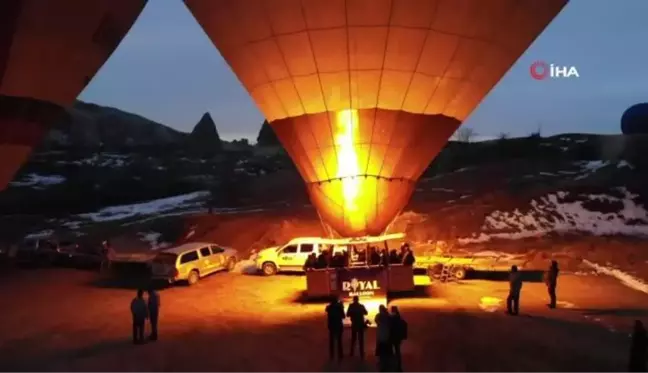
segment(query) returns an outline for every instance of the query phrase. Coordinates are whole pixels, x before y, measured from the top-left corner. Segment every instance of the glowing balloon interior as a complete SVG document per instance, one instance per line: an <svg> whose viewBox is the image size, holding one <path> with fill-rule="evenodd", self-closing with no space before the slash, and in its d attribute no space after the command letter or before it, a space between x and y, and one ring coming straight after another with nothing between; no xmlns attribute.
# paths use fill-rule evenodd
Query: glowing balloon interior
<svg viewBox="0 0 648 373"><path fill-rule="evenodd" d="M457 128L566 4L566 0L523 1L443 0L184 0L186 4L266 117L298 168L307 185L311 199L324 221L340 234L346 236L379 235L408 202L416 181Z"/></svg>
<svg viewBox="0 0 648 373"><path fill-rule="evenodd" d="M16 172L29 156L33 147L39 144L50 125L66 112L65 108L70 106L122 40L144 7L146 0L62 0L58 1L26 0L1 0L0 6L0 191L5 188Z"/></svg>

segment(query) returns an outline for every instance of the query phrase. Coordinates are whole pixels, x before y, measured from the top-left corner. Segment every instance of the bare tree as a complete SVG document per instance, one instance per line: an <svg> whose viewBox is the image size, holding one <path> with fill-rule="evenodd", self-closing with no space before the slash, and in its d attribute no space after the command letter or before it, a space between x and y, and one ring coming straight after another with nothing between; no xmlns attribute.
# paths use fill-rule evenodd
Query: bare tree
<svg viewBox="0 0 648 373"><path fill-rule="evenodd" d="M509 133L505 132L502 132L498 134L498 140L505 140L510 138L510 137Z"/></svg>
<svg viewBox="0 0 648 373"><path fill-rule="evenodd" d="M455 141L462 142L471 142L474 138L476 135L476 133L472 128L468 127L461 127L455 132L454 137Z"/></svg>

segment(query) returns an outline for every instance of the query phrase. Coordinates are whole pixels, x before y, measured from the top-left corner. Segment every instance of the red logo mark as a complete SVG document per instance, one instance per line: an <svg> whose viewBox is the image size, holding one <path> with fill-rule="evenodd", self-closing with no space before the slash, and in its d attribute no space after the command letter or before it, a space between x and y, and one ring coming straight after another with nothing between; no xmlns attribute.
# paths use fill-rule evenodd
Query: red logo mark
<svg viewBox="0 0 648 373"><path fill-rule="evenodd" d="M537 80L543 80L548 77L550 72L550 68L548 64L542 61L535 61L530 67L530 73L532 77L533 78Z"/></svg>

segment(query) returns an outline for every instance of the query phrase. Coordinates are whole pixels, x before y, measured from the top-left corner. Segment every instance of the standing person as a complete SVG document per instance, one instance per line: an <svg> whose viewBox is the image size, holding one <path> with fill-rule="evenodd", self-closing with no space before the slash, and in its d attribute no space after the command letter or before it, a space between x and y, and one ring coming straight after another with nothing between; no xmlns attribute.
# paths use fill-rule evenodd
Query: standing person
<svg viewBox="0 0 648 373"><path fill-rule="evenodd" d="M646 372L647 370L646 364L648 339L646 330L643 324L640 320L635 320L633 332L631 336L632 340L631 345L628 371L633 372Z"/></svg>
<svg viewBox="0 0 648 373"><path fill-rule="evenodd" d="M101 265L101 271L108 271L111 269L112 265L112 261L114 260L115 254L114 250L109 240L106 240L102 242L102 253L103 259Z"/></svg>
<svg viewBox="0 0 648 373"><path fill-rule="evenodd" d="M336 348L338 355L338 360L342 360L343 356L342 333L343 335L343 321L345 317L344 308L340 301L337 299L332 299L330 303L326 307L329 336L329 356L331 360L334 360Z"/></svg>
<svg viewBox="0 0 648 373"><path fill-rule="evenodd" d="M150 340L155 341L158 339L158 324L160 304L160 298L158 294L153 287L150 287L148 291L148 311L149 319L151 327L151 334L149 338Z"/></svg>
<svg viewBox="0 0 648 373"><path fill-rule="evenodd" d="M522 286L522 279L517 267L518 266L514 265L511 267L511 271L509 275L509 285L510 285L508 298L507 299L507 313L511 315L519 315L519 302L520 294Z"/></svg>
<svg viewBox="0 0 648 373"><path fill-rule="evenodd" d="M545 282L547 286L548 292L550 298L550 302L548 305L549 308L556 308L556 292L557 282L559 271L558 265L557 261L553 260L552 259L550 267L546 275Z"/></svg>
<svg viewBox="0 0 648 373"><path fill-rule="evenodd" d="M413 266L415 262L415 259L414 254L409 244L407 242L403 247L403 259L402 264L406 266Z"/></svg>
<svg viewBox="0 0 648 373"><path fill-rule="evenodd" d="M402 371L402 364L401 345L403 341L407 339L408 326L406 321L402 317L397 306L391 306L391 328L390 332L391 342L393 349L395 357L396 371Z"/></svg>
<svg viewBox="0 0 648 373"><path fill-rule="evenodd" d="M378 358L379 370L384 372L389 370L389 364L392 353L392 349L390 337L391 318L385 305L380 305L379 312L375 317L375 322L377 327L376 340L376 349L375 353Z"/></svg>
<svg viewBox="0 0 648 373"><path fill-rule="evenodd" d="M131 310L133 325L133 344L140 344L144 342L144 335L145 323L148 316L147 305L143 298L143 290L139 289L137 292L137 296L132 300L131 305Z"/></svg>
<svg viewBox="0 0 648 373"><path fill-rule="evenodd" d="M356 341L359 345L360 358L364 360L365 355L364 346L364 334L366 326L365 316L367 316L368 312L365 306L359 303L359 297L354 295L353 301L349 306L347 310L346 316L350 318L351 322L351 328L352 330L350 356L354 356Z"/></svg>

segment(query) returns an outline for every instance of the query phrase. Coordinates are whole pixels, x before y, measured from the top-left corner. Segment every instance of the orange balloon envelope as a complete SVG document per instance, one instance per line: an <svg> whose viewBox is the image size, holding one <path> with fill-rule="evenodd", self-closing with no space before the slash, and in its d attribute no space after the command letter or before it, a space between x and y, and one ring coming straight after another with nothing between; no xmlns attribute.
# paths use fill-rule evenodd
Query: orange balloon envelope
<svg viewBox="0 0 648 373"><path fill-rule="evenodd" d="M566 4L565 0L222 0L184 0L186 4L266 117L305 180L311 200L326 223L343 236L377 235L382 233L409 200L417 180L457 128Z"/></svg>
<svg viewBox="0 0 648 373"><path fill-rule="evenodd" d="M65 108L70 106L122 40L146 4L146 0L1 0L0 5L0 191L6 187L22 164L26 161L33 147L39 144L51 123L65 114Z"/></svg>

